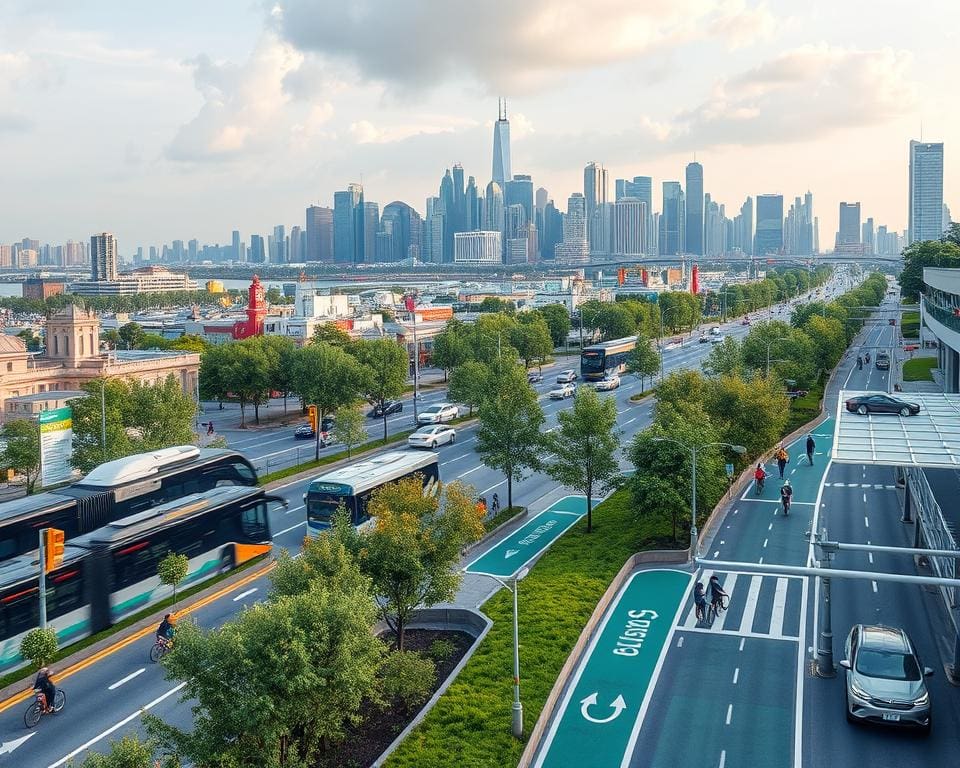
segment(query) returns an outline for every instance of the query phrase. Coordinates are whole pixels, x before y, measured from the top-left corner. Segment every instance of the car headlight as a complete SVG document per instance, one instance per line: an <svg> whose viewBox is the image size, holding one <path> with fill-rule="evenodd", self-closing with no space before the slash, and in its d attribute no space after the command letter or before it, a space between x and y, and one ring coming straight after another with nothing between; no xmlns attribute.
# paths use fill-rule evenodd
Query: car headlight
<svg viewBox="0 0 960 768"><path fill-rule="evenodd" d="M850 685L850 690L852 694L856 697L860 699L866 700L870 699L870 695L858 685L855 681L852 681Z"/></svg>
<svg viewBox="0 0 960 768"><path fill-rule="evenodd" d="M929 694L926 690L921 696L912 701L912 705L915 707L924 707L928 705L930 700L929 698Z"/></svg>

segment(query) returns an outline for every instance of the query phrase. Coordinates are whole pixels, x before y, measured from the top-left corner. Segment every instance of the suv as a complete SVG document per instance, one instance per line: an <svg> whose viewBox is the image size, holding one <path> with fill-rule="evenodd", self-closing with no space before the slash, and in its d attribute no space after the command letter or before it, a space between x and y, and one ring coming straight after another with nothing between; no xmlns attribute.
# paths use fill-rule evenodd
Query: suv
<svg viewBox="0 0 960 768"><path fill-rule="evenodd" d="M882 370L889 370L890 366L890 357L888 353L884 352L881 352L876 355L875 365L877 369Z"/></svg>
<svg viewBox="0 0 960 768"><path fill-rule="evenodd" d="M418 424L433 424L451 421L459 415L459 408L455 404L445 403L430 406L419 413L417 419Z"/></svg>
<svg viewBox="0 0 960 768"><path fill-rule="evenodd" d="M573 368L564 370L557 376L556 381L558 383L569 383L574 382L577 378L577 373Z"/></svg>

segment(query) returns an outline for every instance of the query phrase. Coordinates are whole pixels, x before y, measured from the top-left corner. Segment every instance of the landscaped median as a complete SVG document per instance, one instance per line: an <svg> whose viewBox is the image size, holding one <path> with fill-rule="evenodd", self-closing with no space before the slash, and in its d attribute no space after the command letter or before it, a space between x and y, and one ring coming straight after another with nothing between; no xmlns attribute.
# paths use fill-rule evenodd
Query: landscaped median
<svg viewBox="0 0 960 768"><path fill-rule="evenodd" d="M629 491L621 490L594 508L594 532L588 535L583 520L554 543L519 584L519 621L521 688L526 734L533 727L561 670L585 626L613 578L635 552L665 546L671 531L663 518L636 518ZM512 670L512 599L509 592L501 589L481 607L494 625L459 675L422 722L384 763L390 768L445 768L453 766L516 766L525 745L511 736Z"/></svg>
<svg viewBox="0 0 960 768"><path fill-rule="evenodd" d="M902 367L903 375L903 381L907 382L922 381L934 381L932 370L938 367L938 359L935 357L917 357L904 362Z"/></svg>

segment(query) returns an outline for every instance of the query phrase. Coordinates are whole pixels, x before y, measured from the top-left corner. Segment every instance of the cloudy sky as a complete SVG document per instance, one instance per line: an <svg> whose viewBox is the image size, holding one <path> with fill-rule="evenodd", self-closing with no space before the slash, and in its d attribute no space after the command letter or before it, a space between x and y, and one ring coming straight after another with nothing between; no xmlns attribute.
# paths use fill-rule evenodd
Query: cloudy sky
<svg viewBox="0 0 960 768"><path fill-rule="evenodd" d="M303 208L312 202L330 206L334 190L360 180L370 201L405 200L422 212L447 167L458 161L484 186L491 174L492 127L500 94L508 98L514 173L528 173L561 204L582 186L582 167L591 159L605 164L613 178L653 175L657 208L661 181L680 178L693 153L704 166L705 188L733 214L747 195L779 191L790 201L810 188L821 223L821 245L832 246L839 200L862 201L864 215L898 230L906 226L908 140L946 141L945 200L960 219L960 100L955 98L960 7L954 0L806 0L726 0L482 0L202 0L0 0L0 243L31 237L55 243L105 230L117 232L122 251L179 238L225 243L235 227L247 238L279 224L303 224Z"/></svg>

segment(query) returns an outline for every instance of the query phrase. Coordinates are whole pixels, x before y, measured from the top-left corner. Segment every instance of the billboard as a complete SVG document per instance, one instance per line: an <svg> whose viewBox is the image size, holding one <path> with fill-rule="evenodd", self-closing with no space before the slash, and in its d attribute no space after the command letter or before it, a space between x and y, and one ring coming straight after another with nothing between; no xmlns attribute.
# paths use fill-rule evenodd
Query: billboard
<svg viewBox="0 0 960 768"><path fill-rule="evenodd" d="M72 451L72 408L68 406L39 413L41 468L40 486L45 487L68 481L72 478L73 469L71 465Z"/></svg>

